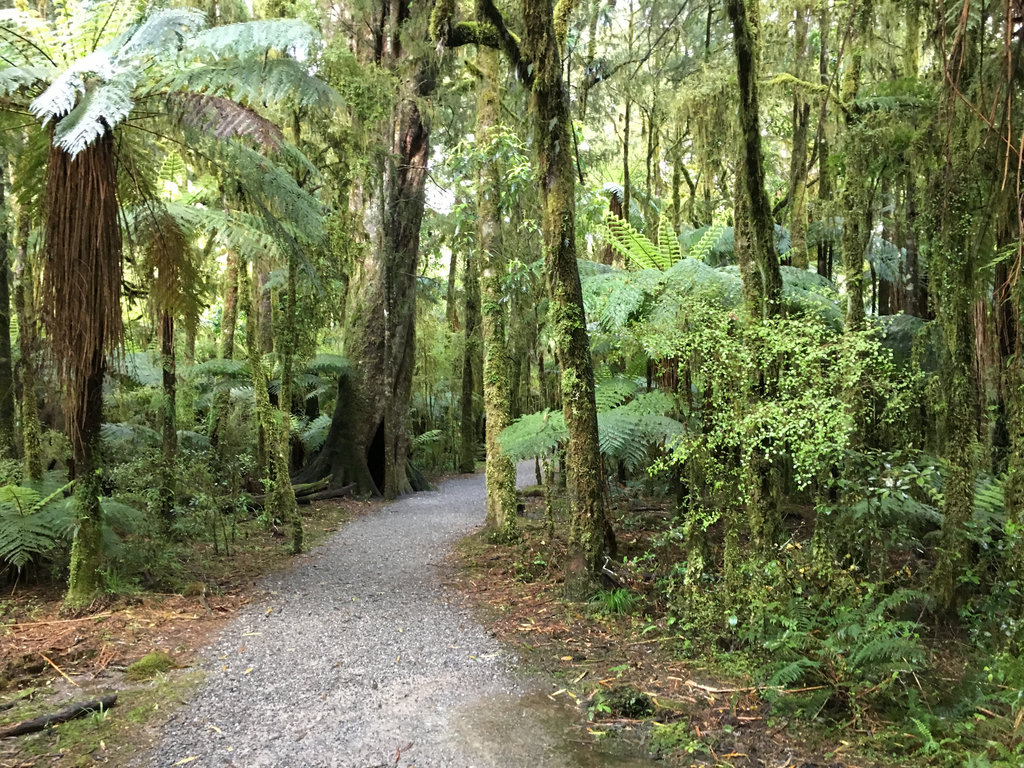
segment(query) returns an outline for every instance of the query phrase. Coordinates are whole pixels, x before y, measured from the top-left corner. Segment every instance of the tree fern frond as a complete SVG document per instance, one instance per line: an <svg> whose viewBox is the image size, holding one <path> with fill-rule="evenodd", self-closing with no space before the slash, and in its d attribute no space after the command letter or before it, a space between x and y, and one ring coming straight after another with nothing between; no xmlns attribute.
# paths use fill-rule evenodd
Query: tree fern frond
<svg viewBox="0 0 1024 768"><path fill-rule="evenodd" d="M28 90L48 82L52 74L52 70L45 67L29 65L7 67L0 71L0 95L7 96L21 90Z"/></svg>
<svg viewBox="0 0 1024 768"><path fill-rule="evenodd" d="M165 89L198 92L252 105L267 105L286 103L291 106L328 108L340 104L341 98L335 90L311 74L305 64L292 58L235 59L197 65L174 71L160 87Z"/></svg>
<svg viewBox="0 0 1024 768"><path fill-rule="evenodd" d="M548 410L540 412L523 416L501 432L499 439L503 451L514 459L523 459L546 454L567 438L568 434L562 413Z"/></svg>
<svg viewBox="0 0 1024 768"><path fill-rule="evenodd" d="M153 11L147 11L142 21L119 38L117 45L118 55L121 60L140 55L150 55L155 51L177 49L206 24L205 14L198 10L186 8L165 8Z"/></svg>
<svg viewBox="0 0 1024 768"><path fill-rule="evenodd" d="M326 439L332 420L331 416L327 414L322 414L308 424L307 426L299 435L301 441L306 450L310 452L317 451L322 446Z"/></svg>
<svg viewBox="0 0 1024 768"><path fill-rule="evenodd" d="M645 235L637 230L625 219L621 219L612 215L606 215L601 231L607 242L630 264L641 269L665 270L671 265L658 247Z"/></svg>
<svg viewBox="0 0 1024 768"><path fill-rule="evenodd" d="M661 252L667 259L670 265L680 260L683 256L678 236L674 230L671 223L667 217L662 217L659 222L658 235L659 240L658 245Z"/></svg>
<svg viewBox="0 0 1024 768"><path fill-rule="evenodd" d="M317 355L304 366L306 370L320 375L337 376L347 373L350 369L350 363L344 356L335 354L325 353L321 353Z"/></svg>
<svg viewBox="0 0 1024 768"><path fill-rule="evenodd" d="M219 140L244 137L254 139L259 145L272 150L280 149L283 141L283 136L279 127L253 110L230 99L196 92L172 93L168 95L168 103L173 113L177 114L180 124L207 133Z"/></svg>
<svg viewBox="0 0 1024 768"><path fill-rule="evenodd" d="M261 57L273 51L286 52L299 59L305 58L309 49L316 40L316 33L306 22L296 19L274 19L236 23L208 28L195 35L190 42L189 50L193 53L210 55L216 58L236 57L241 58L249 56Z"/></svg>

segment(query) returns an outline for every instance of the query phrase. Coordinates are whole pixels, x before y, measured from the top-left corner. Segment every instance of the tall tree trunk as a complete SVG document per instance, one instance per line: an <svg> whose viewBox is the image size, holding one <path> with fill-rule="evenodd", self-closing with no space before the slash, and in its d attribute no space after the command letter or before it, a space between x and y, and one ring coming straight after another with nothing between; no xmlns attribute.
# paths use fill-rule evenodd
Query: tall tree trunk
<svg viewBox="0 0 1024 768"><path fill-rule="evenodd" d="M502 451L498 436L511 422L511 384L509 376L509 350L506 294L503 283L506 267L502 238L501 170L496 160L488 159L481 169L477 202L478 248L483 263L482 296L482 332L484 351L483 379L484 391L487 501L486 526L494 539L513 542L519 538L515 493L516 469L513 460ZM500 79L499 54L482 46L477 53L476 62L482 76L478 87L476 136L486 148L500 129Z"/></svg>
<svg viewBox="0 0 1024 768"><path fill-rule="evenodd" d="M604 483L598 437L594 377L576 257L574 168L571 148L569 100L563 82L560 49L572 4L571 0L561 0L556 8L550 0L521 0L522 16L525 26L523 51L533 67L532 103L535 144L538 154L545 264L550 298L549 319L561 376L563 412L568 433L567 449L569 505L571 512L569 548L576 567L571 566L566 583L570 591L579 588L601 569L605 552L614 552L614 536L606 514Z"/></svg>
<svg viewBox="0 0 1024 768"><path fill-rule="evenodd" d="M317 457L297 476L304 481L331 475L333 486L356 482L361 492L393 496L413 490L406 468L409 449L408 416L415 356L414 324L420 227L423 216L430 133L421 105L435 87L433 54L425 50L414 55L402 50L400 34L413 11L409 0L393 0L380 17L389 16L389 34L380 29L379 43L370 46L382 66L405 73L391 118L378 128L380 140L386 150L368 175L365 186L352 192L361 200L367 245L349 285L345 335L345 353L352 366L352 374L339 382L339 395L327 440Z"/></svg>
<svg viewBox="0 0 1024 768"><path fill-rule="evenodd" d="M460 409L460 439L459 472L470 473L475 469L477 430L476 408L474 402L476 391L476 381L480 365L478 359L481 354L480 330L480 288L477 262L478 254L467 250L464 274L464 341L462 367L462 383Z"/></svg>
<svg viewBox="0 0 1024 768"><path fill-rule="evenodd" d="M17 456L14 391L14 374L11 339L11 309L9 283L10 275L10 219L5 206L5 195L7 183L7 165L6 158L0 158L0 221L0 459L14 460Z"/></svg>
<svg viewBox="0 0 1024 768"><path fill-rule="evenodd" d="M19 368L21 391L20 407L21 439L25 472L27 477L35 481L42 481L43 473L41 454L41 436L36 389L36 345L37 333L34 300L34 285L28 251L30 224L25 206L19 206L17 217L17 256L14 272L14 303L18 321L19 332L18 339L20 357Z"/></svg>
<svg viewBox="0 0 1024 768"><path fill-rule="evenodd" d="M223 307L219 345L219 354L222 359L233 360L238 309L239 257L235 249L229 249L226 258L223 291ZM219 387L215 392L211 415L212 425L210 433L213 446L219 446L221 438L221 431L230 406L230 393L225 387Z"/></svg>
<svg viewBox="0 0 1024 768"><path fill-rule="evenodd" d="M870 30L873 14L871 0L863 0L856 12L856 34L847 69L844 75L841 90L842 101L849 106L846 115L846 170L842 193L842 207L843 215L842 238L844 285L847 297L846 328L850 331L863 330L865 323L864 290L864 261L871 235L871 203L869 191L869 146L859 131L860 119L853 104L858 92L863 62L863 46Z"/></svg>
<svg viewBox="0 0 1024 768"><path fill-rule="evenodd" d="M753 260L761 279L761 318L773 318L781 312L782 280L775 239L774 223L770 203L765 189L760 127L757 76L758 64L757 44L758 24L756 8L747 8L745 0L728 0L727 9L733 27L740 95L739 116L742 139L742 155L739 170L748 213Z"/></svg>
<svg viewBox="0 0 1024 768"><path fill-rule="evenodd" d="M810 104L799 90L794 93L792 116L793 128L790 173L790 263L794 268L807 269L809 262L806 238L808 219L806 200L807 180L807 148L810 111ZM809 27L805 9L797 9L795 13L795 73L798 78L804 78L808 31Z"/></svg>
<svg viewBox="0 0 1024 768"><path fill-rule="evenodd" d="M174 340L174 315L166 309L159 313L163 399L162 410L162 456L160 502L160 513L166 526L173 524L175 496L175 463L177 451L176 410L176 374Z"/></svg>
<svg viewBox="0 0 1024 768"><path fill-rule="evenodd" d="M102 392L106 353L121 340L121 235L116 194L118 188L112 134L108 132L73 158L57 147L51 146L47 171L45 245L48 259L45 277L45 321L59 379L66 394L65 405L72 447L75 482L75 533L72 546L66 605L80 609L91 602L101 586L102 539L99 476L99 436L102 419Z"/></svg>
<svg viewBox="0 0 1024 768"><path fill-rule="evenodd" d="M818 151L818 219L824 220L833 216L830 206L832 197L831 174L829 160L829 143L823 122L827 119L827 114L823 111L820 116L816 135ZM819 43L819 81L824 87L830 84L828 44L830 26L829 15L829 3L821 3L818 21ZM817 247L817 274L832 281L833 244L831 238L822 238Z"/></svg>
<svg viewBox="0 0 1024 768"><path fill-rule="evenodd" d="M246 325L246 349L252 377L255 408L258 424L266 436L267 464L264 477L265 503L264 510L269 524L279 520L293 529L292 551L297 554L302 548L301 521L288 469L288 450L280 412L271 405L267 384L267 378L260 349L260 336L257 330L257 318L260 312L260 293L257 280L250 281L247 268L240 264L241 295L249 298Z"/></svg>

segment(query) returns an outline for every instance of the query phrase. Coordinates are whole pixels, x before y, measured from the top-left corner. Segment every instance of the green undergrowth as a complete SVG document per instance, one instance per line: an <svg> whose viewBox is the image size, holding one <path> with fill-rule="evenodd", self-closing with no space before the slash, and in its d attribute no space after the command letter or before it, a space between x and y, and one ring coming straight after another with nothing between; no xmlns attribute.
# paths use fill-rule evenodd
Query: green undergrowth
<svg viewBox="0 0 1024 768"><path fill-rule="evenodd" d="M766 734L785 734L811 762L840 760L843 764L935 767L1016 768L1024 764L1024 663L998 631L998 605L967 601L955 618L936 609L918 570L906 563L879 573L861 569L854 558L839 559L825 570L816 563L813 543L795 515L789 538L756 570L747 565L732 585L710 578L688 584L686 542L670 505L626 494L615 512L620 551L608 567L615 577L585 603L565 601L559 587L564 562L563 517L556 518L554 537L545 519L543 500L527 497L522 542L503 547L474 536L459 545L464 574L475 580L488 580L491 605L484 619L515 628L507 634L528 662L553 675L579 702L593 730L610 738L625 736L622 721L651 754L687 765L704 755L775 749ZM679 681L690 676L729 693L694 692L699 704L672 702L668 675ZM532 632L533 623L564 628L544 635ZM713 562L722 552L714 546L703 555ZM708 715L725 705L727 714Z"/></svg>
<svg viewBox="0 0 1024 768"><path fill-rule="evenodd" d="M8 751L0 751L0 756L20 759L15 765L33 765L41 758L60 759L60 764L82 768L100 763L125 766L141 751L153 745L158 735L156 724L163 722L169 713L184 703L203 680L203 674L192 669L156 673L148 681L131 683L117 689L118 699L115 706L7 742ZM75 689L72 698L58 697L48 685L7 696L0 704L13 702L13 706L2 713L4 722L16 722L56 711L71 703L108 693L107 689Z"/></svg>

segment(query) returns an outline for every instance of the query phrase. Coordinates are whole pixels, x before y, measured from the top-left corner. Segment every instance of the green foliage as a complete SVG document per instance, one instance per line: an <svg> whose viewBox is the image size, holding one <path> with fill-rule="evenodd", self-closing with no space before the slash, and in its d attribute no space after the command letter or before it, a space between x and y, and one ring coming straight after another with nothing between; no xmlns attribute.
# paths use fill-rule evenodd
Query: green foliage
<svg viewBox="0 0 1024 768"><path fill-rule="evenodd" d="M671 397L661 392L641 392L637 382L620 377L612 377L598 383L595 398L598 404L598 427L600 447L604 455L622 461L632 470L647 462L649 449L664 445L683 432L683 424L666 414L675 410L675 405ZM523 459L546 454L554 450L567 439L568 434L561 412L545 411L520 417L502 432L499 438L503 451L515 459Z"/></svg>
<svg viewBox="0 0 1024 768"><path fill-rule="evenodd" d="M30 562L49 553L58 543L68 537L72 522L66 506L63 502L67 487L60 488L44 496L36 489L24 486L8 485L0 488L0 563L4 568L13 567L19 571Z"/></svg>
<svg viewBox="0 0 1024 768"><path fill-rule="evenodd" d="M851 591L825 595L806 589L810 587L790 561L780 564L791 584L789 594L779 599L754 599L749 622L740 622L737 632L745 641L764 650L766 662L765 673L769 697L782 703L789 688L811 688L808 696L788 702L792 706L821 710L831 706L830 716L862 715L869 710L882 710L895 704L906 706L915 675L923 673L929 658L921 639L922 626L906 614L920 616L922 605L929 605L925 593L902 588L886 595L876 584L851 585Z"/></svg>
<svg viewBox="0 0 1024 768"><path fill-rule="evenodd" d="M623 588L619 588L612 590L603 590L591 598L591 603L597 607L600 612L615 615L624 615L633 613L636 609L638 604L637 598L630 590Z"/></svg>

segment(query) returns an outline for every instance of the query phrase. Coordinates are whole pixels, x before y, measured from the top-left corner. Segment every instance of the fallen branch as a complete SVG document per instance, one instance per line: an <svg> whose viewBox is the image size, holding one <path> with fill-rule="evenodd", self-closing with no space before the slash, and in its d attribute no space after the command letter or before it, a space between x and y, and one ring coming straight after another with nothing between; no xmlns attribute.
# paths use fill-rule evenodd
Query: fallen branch
<svg viewBox="0 0 1024 768"><path fill-rule="evenodd" d="M81 687L71 678L54 662L44 654L40 653L40 656L55 670L66 680L75 687Z"/></svg>
<svg viewBox="0 0 1024 768"><path fill-rule="evenodd" d="M297 504L309 504L314 501L318 501L337 498L343 498L349 496L356 487L354 483L335 489L328 489L296 498Z"/></svg>
<svg viewBox="0 0 1024 768"><path fill-rule="evenodd" d="M40 731L53 725L69 721L86 714L115 706L117 699L117 694L112 694L92 700L72 705L58 712L19 722L0 732L0 738L8 738Z"/></svg>

